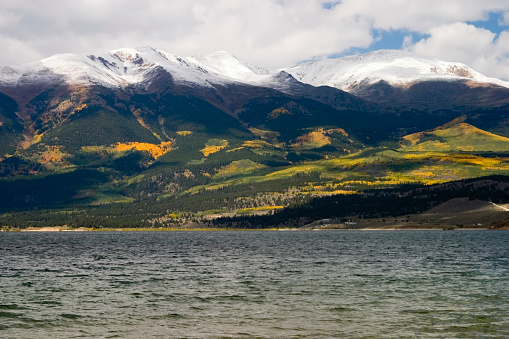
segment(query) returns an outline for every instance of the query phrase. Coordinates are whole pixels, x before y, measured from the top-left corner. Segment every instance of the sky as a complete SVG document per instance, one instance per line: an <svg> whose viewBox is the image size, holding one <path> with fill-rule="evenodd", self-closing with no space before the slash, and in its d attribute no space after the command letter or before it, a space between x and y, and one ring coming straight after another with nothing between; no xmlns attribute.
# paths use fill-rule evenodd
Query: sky
<svg viewBox="0 0 509 339"><path fill-rule="evenodd" d="M424 56L438 58L446 61L461 62L488 76L509 80L509 0L349 0L333 1L311 0L52 0L0 0L0 66L31 62L59 53L97 54L124 47L149 46L184 57L199 54L206 54L221 50L229 52L244 61L270 69L289 67L303 61L338 57L381 49L403 49Z"/></svg>

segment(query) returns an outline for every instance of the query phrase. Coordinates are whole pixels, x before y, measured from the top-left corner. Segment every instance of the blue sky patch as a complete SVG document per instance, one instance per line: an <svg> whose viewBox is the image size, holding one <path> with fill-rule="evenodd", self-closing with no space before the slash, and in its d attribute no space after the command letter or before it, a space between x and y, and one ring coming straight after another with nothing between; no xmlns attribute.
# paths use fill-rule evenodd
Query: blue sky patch
<svg viewBox="0 0 509 339"><path fill-rule="evenodd" d="M490 12L487 20L479 21L467 21L466 23L474 26L479 28L483 28L497 34L497 36L503 31L509 29L509 27L503 23L504 21L503 12Z"/></svg>
<svg viewBox="0 0 509 339"><path fill-rule="evenodd" d="M416 32L412 32L405 30L393 30L389 31L381 30L374 30L373 33L374 42L370 46L366 48L351 48L348 50L341 53L334 54L329 57L334 58L338 58L349 55L366 53L372 51L383 49L393 49L398 50L402 49L405 37L410 36L413 43L417 42L430 36L427 34L421 34Z"/></svg>

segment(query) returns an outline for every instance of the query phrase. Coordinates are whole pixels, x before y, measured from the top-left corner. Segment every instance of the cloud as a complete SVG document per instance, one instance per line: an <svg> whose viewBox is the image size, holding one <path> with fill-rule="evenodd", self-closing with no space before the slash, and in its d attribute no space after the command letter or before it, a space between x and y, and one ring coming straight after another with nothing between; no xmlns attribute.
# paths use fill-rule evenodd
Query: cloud
<svg viewBox="0 0 509 339"><path fill-rule="evenodd" d="M466 64L485 75L509 80L509 31L504 31L498 36L494 33L488 30L464 23L455 23L431 29L429 37L421 40L414 44L407 44L406 48L415 53L421 55L435 57L449 61L458 61Z"/></svg>
<svg viewBox="0 0 509 339"><path fill-rule="evenodd" d="M500 20L499 24L507 26L509 26L509 11L505 11L502 16L502 20Z"/></svg>
<svg viewBox="0 0 509 339"><path fill-rule="evenodd" d="M360 1L350 0L345 0L343 5L350 8L352 14L357 14L367 18L373 22L373 28L387 30L405 30L426 34L432 28L446 24L457 22L487 20L489 12L497 12L509 9L509 4L504 0L485 0L481 1L475 0L428 0L424 1L406 0L387 0L383 1L375 0L364 0Z"/></svg>
<svg viewBox="0 0 509 339"><path fill-rule="evenodd" d="M321 1L296 0L288 1L264 0L225 0L163 1L157 0L142 2L135 0L102 0L46 1L43 7L39 1L25 0L21 2L14 1L0 10L0 44L14 46L0 55L0 64L31 61L43 56L66 52L85 53L108 50L121 47L133 47L141 45L149 45L166 51L184 55L212 52L220 49L229 51L248 61L260 63L268 67L281 67L308 58L327 55L353 47L368 47L372 40L370 23L359 16L352 16L347 12L338 11L337 6L330 9L323 8ZM20 50L15 49L16 45L24 45Z"/></svg>
<svg viewBox="0 0 509 339"><path fill-rule="evenodd" d="M405 0L344 0L340 1L312 0L183 0L179 1L151 0L144 1L134 0L1 0L0 5L0 44L3 48L0 57L0 65L33 61L59 53L98 53L121 47L132 47L147 45L183 56L226 50L243 60L269 68L285 67L306 59L321 58L358 49L367 49L375 42L374 31L397 31L430 34L430 40L416 42L415 50L425 43L438 54L439 34L454 34L452 25L469 21L486 20L491 12L509 13L509 2L505 0L429 0L425 1ZM456 50L458 56L464 59L466 54L473 54L472 50L458 46ZM478 41L489 41L489 32L479 32ZM491 38L491 42L485 46L493 47L503 37ZM501 15L501 20L508 21L509 14ZM406 41L407 46L413 46L412 41ZM461 30L456 26L456 30L459 35ZM475 53L483 52L475 48Z"/></svg>
<svg viewBox="0 0 509 339"><path fill-rule="evenodd" d="M476 28L475 26L463 23L456 23L448 25L430 29L430 37L422 40L411 46L411 50L419 54L433 56L440 55L450 60L456 60L460 61L470 59L474 56L481 56L490 52L496 35L491 31L481 28Z"/></svg>

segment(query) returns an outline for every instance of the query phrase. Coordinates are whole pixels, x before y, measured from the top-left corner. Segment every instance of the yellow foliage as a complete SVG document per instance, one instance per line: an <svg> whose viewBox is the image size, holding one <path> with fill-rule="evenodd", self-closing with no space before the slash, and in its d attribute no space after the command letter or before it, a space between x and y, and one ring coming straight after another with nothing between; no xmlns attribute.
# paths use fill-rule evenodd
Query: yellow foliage
<svg viewBox="0 0 509 339"><path fill-rule="evenodd" d="M237 151L246 148L242 146L240 147L235 148L225 151L228 153Z"/></svg>
<svg viewBox="0 0 509 339"><path fill-rule="evenodd" d="M45 133L40 133L42 134L34 134L33 138L32 140L33 144L38 143L40 142L44 134Z"/></svg>
<svg viewBox="0 0 509 339"><path fill-rule="evenodd" d="M342 129L331 129L325 130L322 128L311 132L301 136L297 137L297 142L291 145L292 147L305 148L316 148L331 144L331 140L329 135L333 133L341 133L346 136L349 135Z"/></svg>
<svg viewBox="0 0 509 339"><path fill-rule="evenodd" d="M46 146L46 148L40 155L39 163L44 165L50 163L61 163L64 161L64 157L70 155L68 154L63 152L61 146Z"/></svg>
<svg viewBox="0 0 509 339"><path fill-rule="evenodd" d="M421 153L412 153L406 154L402 157L405 159L418 159L437 158L443 158L443 160L447 160L447 157L450 156L449 154L440 152L425 152Z"/></svg>
<svg viewBox="0 0 509 339"><path fill-rule="evenodd" d="M291 115L292 113L285 108L284 107L280 107L280 108L275 109L269 114L269 118L274 119L280 116L281 115Z"/></svg>
<svg viewBox="0 0 509 339"><path fill-rule="evenodd" d="M142 111L139 109L136 110L132 109L131 110L134 117L135 115L135 117L140 125L151 132L158 140L162 140L162 138L149 127L144 121L141 115Z"/></svg>
<svg viewBox="0 0 509 339"><path fill-rule="evenodd" d="M466 123L455 123L453 122L437 128L432 131L416 133L403 137L403 141L407 141L407 147L403 146L406 151L444 151L454 151L458 150L471 152L472 151L504 151L508 149L509 138L497 135L477 128Z"/></svg>
<svg viewBox="0 0 509 339"><path fill-rule="evenodd" d="M356 194L359 192L352 190L338 190L328 191L324 191L318 190L320 191L302 192L300 192L306 194L310 194L313 196L322 196L341 195L349 195Z"/></svg>
<svg viewBox="0 0 509 339"><path fill-rule="evenodd" d="M357 191L353 191L339 190L335 190L329 193L336 194L341 194L346 195L351 194L355 194L359 193Z"/></svg>
<svg viewBox="0 0 509 339"><path fill-rule="evenodd" d="M266 178L270 180L270 179L274 179L280 177L287 177L292 176L296 174L303 173L310 173L316 171L320 171L321 167L318 166L313 164L305 164L307 165L302 165L288 168L270 173L264 176Z"/></svg>
<svg viewBox="0 0 509 339"><path fill-rule="evenodd" d="M232 149L231 149L226 152L232 152L240 150L246 148L246 147L254 149L262 149L266 147L271 147L272 145L265 141L261 140L248 140L250 141L245 141L241 147L239 147Z"/></svg>
<svg viewBox="0 0 509 339"><path fill-rule="evenodd" d="M226 140L222 140L219 144L207 146L207 144L204 149L200 150L204 155L206 157L211 154L219 151L222 149L226 148L228 145L228 141Z"/></svg>
<svg viewBox="0 0 509 339"><path fill-rule="evenodd" d="M278 132L267 130L262 130L254 128L249 128L250 131L255 135L262 138L263 139L268 139L274 142L278 141L277 140L277 138L280 134Z"/></svg>
<svg viewBox="0 0 509 339"><path fill-rule="evenodd" d="M414 170L416 171L412 171L412 175L422 177L432 177L434 175L433 172L428 171L424 171Z"/></svg>
<svg viewBox="0 0 509 339"><path fill-rule="evenodd" d="M78 112L86 108L87 108L87 104L81 104L83 105L79 105L74 111L75 112L73 113Z"/></svg>
<svg viewBox="0 0 509 339"><path fill-rule="evenodd" d="M403 139L410 142L413 146L414 145L419 142L424 135L424 133L423 132L419 132L417 133L416 133L404 136Z"/></svg>
<svg viewBox="0 0 509 339"><path fill-rule="evenodd" d="M500 170L509 168L509 164L505 158L486 158L475 156L463 156L457 155L459 156L452 157L448 159L454 162L463 163L467 163L481 166L483 170L485 169Z"/></svg>
<svg viewBox="0 0 509 339"><path fill-rule="evenodd" d="M296 143L291 145L294 147L302 147L306 145L304 144L312 144L313 147L319 147L330 144L331 143L331 139L324 133L323 129L319 129L319 130L311 132L307 134L298 137Z"/></svg>
<svg viewBox="0 0 509 339"><path fill-rule="evenodd" d="M24 141L20 142L20 146L22 149L26 149L32 145L40 142L44 134L45 133L38 134L37 131L33 132L33 127L32 125L30 129L29 127L29 131L33 133L26 133L22 136L24 136Z"/></svg>
<svg viewBox="0 0 509 339"><path fill-rule="evenodd" d="M449 129L442 129L434 131L434 134L443 137L459 136L466 135L475 135L473 134L482 135L500 141L509 142L509 138L498 135L485 131L473 126L466 123L461 123Z"/></svg>
<svg viewBox="0 0 509 339"><path fill-rule="evenodd" d="M246 159L243 159L235 161L231 163L218 169L214 177L228 177L234 175L245 174L250 173L258 169L261 169L266 167L265 165L259 164L250 160Z"/></svg>
<svg viewBox="0 0 509 339"><path fill-rule="evenodd" d="M268 147L272 146L267 142L262 140L248 140L250 141L245 141L243 144L243 146L253 148L259 148Z"/></svg>
<svg viewBox="0 0 509 339"><path fill-rule="evenodd" d="M485 166L492 166L497 164L500 163L500 160L493 159L479 158L468 158L458 159L459 158L455 159L454 158L455 162L464 162L478 165Z"/></svg>
<svg viewBox="0 0 509 339"><path fill-rule="evenodd" d="M167 141L157 145L146 143L133 142L125 143L117 143L115 146L115 150L120 151L136 150L137 151L145 151L149 153L156 159L170 151L171 151L171 147L172 141Z"/></svg>
<svg viewBox="0 0 509 339"><path fill-rule="evenodd" d="M446 143L438 142L436 143L433 144L433 145L438 148L446 149L446 150L450 148ZM468 151L472 151L475 149L471 146L465 146L463 150ZM460 149L460 147L457 148ZM468 148L470 149L465 149Z"/></svg>
<svg viewBox="0 0 509 339"><path fill-rule="evenodd" d="M461 151L475 151L475 147L473 146L457 146L457 150L458 149Z"/></svg>
<svg viewBox="0 0 509 339"><path fill-rule="evenodd" d="M284 208L284 206L263 206L259 207L256 207L239 209L238 208L237 213L248 213L258 211L265 211L269 210L280 209Z"/></svg>
<svg viewBox="0 0 509 339"><path fill-rule="evenodd" d="M176 131L177 134L181 136L187 136L192 134L194 132L190 131Z"/></svg>
<svg viewBox="0 0 509 339"><path fill-rule="evenodd" d="M203 156L207 156L213 153L215 153L226 147L227 146L206 146L205 148L200 151L205 155Z"/></svg>
<svg viewBox="0 0 509 339"><path fill-rule="evenodd" d="M150 128L146 125L141 116L141 110L139 109L136 110L132 110L132 113L140 124L141 125L145 128L148 129Z"/></svg>

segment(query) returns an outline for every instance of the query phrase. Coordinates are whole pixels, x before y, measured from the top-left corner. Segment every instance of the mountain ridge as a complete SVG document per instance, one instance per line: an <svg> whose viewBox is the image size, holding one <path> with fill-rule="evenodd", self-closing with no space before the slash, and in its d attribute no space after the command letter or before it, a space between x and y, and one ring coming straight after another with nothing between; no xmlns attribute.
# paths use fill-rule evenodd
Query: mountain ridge
<svg viewBox="0 0 509 339"><path fill-rule="evenodd" d="M71 84L96 84L121 87L144 82L148 71L159 66L171 72L177 80L188 82L207 87L209 82L218 83L233 81L263 85L266 80L282 72L292 75L299 81L316 86L331 86L348 92L353 91L362 83L372 83L382 80L396 86L403 87L416 81L445 80L458 80L488 83L509 88L509 82L487 77L459 62L447 62L436 59L419 57L405 51L393 50L382 50L334 59L328 59L306 62L298 65L277 70L270 70L244 62L223 50L211 54L182 57L147 46L142 47L115 49L97 56L93 55L60 54L33 63L0 67L0 87L15 86L29 80L33 82L63 80Z"/></svg>
<svg viewBox="0 0 509 339"><path fill-rule="evenodd" d="M442 61L438 59L420 57L409 52L397 50L379 50L360 55L355 55L334 59L329 59L307 62L299 65L283 69L294 76L299 80L317 86L326 85L347 91L351 91L363 83L373 83L382 80L394 86L403 87L416 81L449 80L469 80L482 83L490 83L509 88L509 82L487 77L475 71L463 63Z"/></svg>

